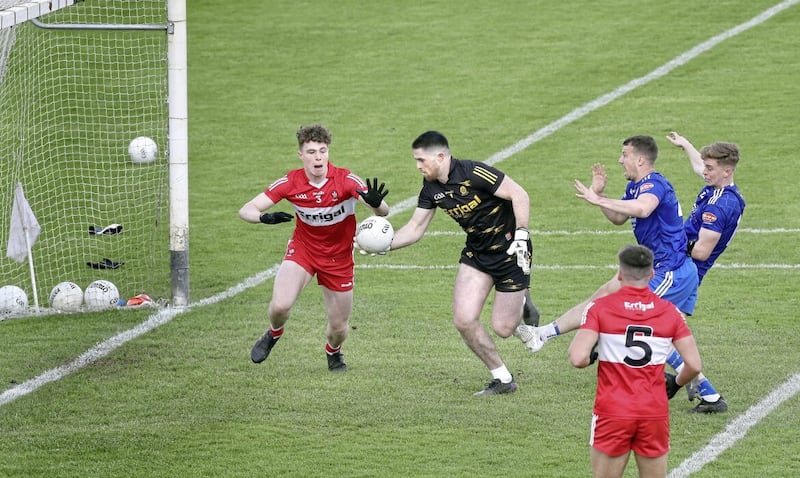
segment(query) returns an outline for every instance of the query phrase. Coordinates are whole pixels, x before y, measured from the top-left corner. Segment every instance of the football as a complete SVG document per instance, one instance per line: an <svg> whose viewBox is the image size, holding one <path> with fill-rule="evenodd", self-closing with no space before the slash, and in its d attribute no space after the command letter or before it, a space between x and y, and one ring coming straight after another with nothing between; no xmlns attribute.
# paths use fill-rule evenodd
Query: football
<svg viewBox="0 0 800 478"><path fill-rule="evenodd" d="M82 289L73 282L65 281L56 285L52 290L49 296L49 303L51 307L57 310L67 312L75 312L79 311L83 303L84 295Z"/></svg>
<svg viewBox="0 0 800 478"><path fill-rule="evenodd" d="M139 164L153 163L157 159L158 149L156 143L151 138L144 136L134 138L129 144L128 149L129 157L132 163Z"/></svg>
<svg viewBox="0 0 800 478"><path fill-rule="evenodd" d="M381 216L371 216L364 220L358 225L356 233L356 240L360 248L367 253L379 253L388 251L394 236L394 230L390 222Z"/></svg>
<svg viewBox="0 0 800 478"><path fill-rule="evenodd" d="M105 310L117 307L120 299L120 296L117 288L112 282L105 280L96 280L87 286L84 295L84 302L88 310L93 311Z"/></svg>
<svg viewBox="0 0 800 478"><path fill-rule="evenodd" d="M28 298L26 292L22 289L13 285L7 285L0 288L0 315L7 315L21 312L27 309L28 305Z"/></svg>

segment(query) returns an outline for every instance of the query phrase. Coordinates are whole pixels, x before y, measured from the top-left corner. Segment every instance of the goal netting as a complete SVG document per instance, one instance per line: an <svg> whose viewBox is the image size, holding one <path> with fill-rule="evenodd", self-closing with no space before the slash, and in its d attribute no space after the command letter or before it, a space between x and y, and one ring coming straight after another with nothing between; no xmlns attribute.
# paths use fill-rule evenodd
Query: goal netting
<svg viewBox="0 0 800 478"><path fill-rule="evenodd" d="M104 26L135 25L166 25L167 9L165 0L110 1L106 0L52 0L50 5L63 3L63 8L14 25L7 14L25 8L37 2L0 0L0 15L5 15L0 32L0 251L0 285L17 285L26 291L33 306L34 288L28 262L19 263L5 256L16 183L21 183L28 202L42 229L32 248L36 292L40 306L46 309L51 288L63 281L71 281L83 288L100 278L114 283L124 299L144 292L155 299L170 297L168 121L167 82L167 40L165 30L130 30ZM131 162L128 155L128 143L137 136L150 136L158 145L157 161L143 165ZM115 234L91 234L114 224L120 225Z"/></svg>

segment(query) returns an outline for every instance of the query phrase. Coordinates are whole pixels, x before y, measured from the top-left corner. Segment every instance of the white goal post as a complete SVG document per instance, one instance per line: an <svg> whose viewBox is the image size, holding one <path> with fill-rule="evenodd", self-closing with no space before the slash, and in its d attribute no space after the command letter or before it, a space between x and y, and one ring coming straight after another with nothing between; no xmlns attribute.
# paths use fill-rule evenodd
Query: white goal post
<svg viewBox="0 0 800 478"><path fill-rule="evenodd" d="M19 183L41 229L25 263L0 255L0 286L13 285L26 290L31 308L24 315L49 312L48 295L55 285L68 280L84 288L95 280L104 279L116 284L123 299L144 293L159 302L180 308L189 304L188 220L188 122L186 0L0 0L0 250L5 250L14 233L10 224L15 189ZM127 145L139 135L152 138L159 148L154 162L131 161Z"/></svg>

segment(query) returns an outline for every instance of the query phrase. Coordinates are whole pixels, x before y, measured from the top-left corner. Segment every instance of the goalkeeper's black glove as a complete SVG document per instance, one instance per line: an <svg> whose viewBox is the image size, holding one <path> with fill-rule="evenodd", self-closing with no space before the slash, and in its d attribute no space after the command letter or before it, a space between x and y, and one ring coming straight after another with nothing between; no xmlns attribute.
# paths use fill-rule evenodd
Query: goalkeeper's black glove
<svg viewBox="0 0 800 478"><path fill-rule="evenodd" d="M275 213L265 213L261 214L260 218L260 222L266 224L275 224L292 221L293 215L285 212L277 212Z"/></svg>
<svg viewBox="0 0 800 478"><path fill-rule="evenodd" d="M358 191L358 193L371 208L379 208L384 198L388 195L389 191L384 189L385 187L385 183L381 183L378 187L378 178L373 178L373 184L367 178L367 191Z"/></svg>
<svg viewBox="0 0 800 478"><path fill-rule="evenodd" d="M678 385L676 381L676 375L665 372L666 392L668 399L673 398L678 391L683 387Z"/></svg>

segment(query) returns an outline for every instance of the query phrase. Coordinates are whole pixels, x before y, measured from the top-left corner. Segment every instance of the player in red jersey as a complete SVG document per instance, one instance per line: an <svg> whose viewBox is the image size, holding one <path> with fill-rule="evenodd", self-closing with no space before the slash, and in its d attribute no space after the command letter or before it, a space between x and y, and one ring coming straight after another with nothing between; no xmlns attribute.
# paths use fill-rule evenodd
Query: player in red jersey
<svg viewBox="0 0 800 478"><path fill-rule="evenodd" d="M648 284L653 275L653 253L646 246L630 245L622 248L619 254L618 278L623 286L618 291L590 302L584 310L581 324L567 352L573 366L583 368L598 360L597 383L590 436L593 477L621 477L628 462L630 451L634 452L640 477L666 477L669 446L669 399L684 385L697 376L701 369L701 359L694 339L683 315L672 303L662 299L648 288ZM684 358L684 365L677 376L667 375L665 394L665 362L673 346Z"/></svg>
<svg viewBox="0 0 800 478"><path fill-rule="evenodd" d="M353 240L356 229L355 206L358 201L370 207L375 215L387 216L389 208L384 199L388 192L376 178L366 183L359 177L346 169L337 167L329 162L330 131L319 125L301 127L297 132L298 154L303 166L274 181L267 189L245 204L239 211L240 218L250 223L276 224L291 221L294 216L285 212L266 212L283 198L293 205L297 223L274 281L272 297L268 308L269 328L254 345L251 352L251 360L255 363L263 362L283 333L292 308L302 291L315 275L322 290L327 313L326 350L329 370L333 372L347 371L340 347L348 335L348 321L352 310L354 277Z"/></svg>

